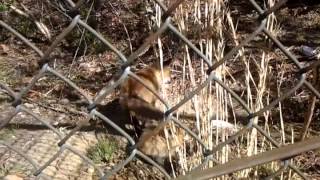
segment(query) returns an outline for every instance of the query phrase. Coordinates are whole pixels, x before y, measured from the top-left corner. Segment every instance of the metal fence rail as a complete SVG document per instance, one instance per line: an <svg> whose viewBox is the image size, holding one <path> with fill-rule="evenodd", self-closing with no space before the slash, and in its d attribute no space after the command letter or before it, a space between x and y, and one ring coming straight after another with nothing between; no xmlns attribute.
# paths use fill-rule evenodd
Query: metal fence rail
<svg viewBox="0 0 320 180"><path fill-rule="evenodd" d="M316 97L320 98L320 93L306 79L305 72L295 56L288 51L267 29L264 20L261 20L255 30L238 45L229 51L222 59L213 64L206 56L181 33L177 29L172 23L170 15L184 0L177 0L168 8L158 0L155 0L165 12L163 16L165 19L160 28L155 32L150 34L139 48L128 57L126 56L101 35L83 21L79 15L73 18L69 26L62 31L55 39L49 48L44 52L18 32L0 19L0 26L13 34L23 41L26 45L32 48L39 56L39 62L45 63L50 59L50 55L57 46L77 25L81 26L91 33L115 53L122 62L122 71L119 77L111 84L103 88L96 97L92 97L86 93L73 82L46 64L44 64L38 74L34 76L31 82L19 92L15 92L5 84L0 82L0 89L8 93L13 99L12 106L15 107L15 111L11 116L6 118L0 125L0 131L19 113L22 112L29 114L56 133L60 140L57 144L60 150L45 163L40 165L35 162L27 155L23 153L16 147L10 145L4 141L0 141L0 144L11 150L16 152L33 166L33 176L49 178L42 172L52 162L58 158L62 152L67 150L79 156L85 162L93 166L97 171L100 178L105 179L116 173L127 164L136 156L139 156L159 169L167 178L171 178L169 174L158 164L137 149L132 150L125 160L114 166L112 170L108 171L104 171L98 167L88 158L66 143L67 140L82 127L84 123L80 123L68 134L64 136L54 127L49 124L46 119L38 116L22 104L22 100L40 78L50 75L54 75L63 81L85 98L88 104L87 122L94 117L98 117L116 130L125 137L132 146L136 144L133 138L111 120L99 112L96 107L106 96L114 91L126 78L131 77L143 83L144 82L130 70L130 66L134 61L138 57L150 46L152 42L158 38L166 31L170 31L179 38L203 59L209 67L208 76L207 80L183 98L178 104L171 106L157 94L157 96L166 107L165 115L168 121L172 121L182 128L202 145L204 150L204 154L203 163L196 167L189 177L192 177L197 179L214 177L216 172L223 167L224 171L217 174L220 175L227 174L240 169L234 166L238 162L246 163L244 162L252 162L253 158L258 160L253 162L260 162L252 165L262 164L274 160L284 161L282 168L270 175L272 177L283 171L288 167L304 179L308 179L301 171L288 161L290 157L309 150L320 148L320 137L300 143L293 144L288 147L281 147L278 142L268 135L266 131L257 124L253 122L253 118L259 116L265 112L270 110L283 100L293 95L295 91L303 86L307 87ZM244 101L215 75L215 69L227 61L249 42L262 33L268 37L302 72L296 73L298 81L291 90L283 94L264 108L254 112L248 107ZM180 108L200 91L209 85L212 81L216 82L220 85L245 109L248 114L247 119L249 122L246 126L231 136L225 141L217 145L213 149L209 149L203 141L185 125L169 115ZM241 135L248 131L254 128L275 146L280 149L266 152L267 156L256 156L233 161L233 166L217 165L214 169L207 169L204 177L199 168L211 160L218 162L214 156L215 152L222 149L226 145L234 141ZM265 13L254 0L249 0L259 14ZM68 0L69 5L73 7L76 5L70 0ZM299 150L290 153L290 149L297 149ZM244 169L251 166L243 166Z"/></svg>

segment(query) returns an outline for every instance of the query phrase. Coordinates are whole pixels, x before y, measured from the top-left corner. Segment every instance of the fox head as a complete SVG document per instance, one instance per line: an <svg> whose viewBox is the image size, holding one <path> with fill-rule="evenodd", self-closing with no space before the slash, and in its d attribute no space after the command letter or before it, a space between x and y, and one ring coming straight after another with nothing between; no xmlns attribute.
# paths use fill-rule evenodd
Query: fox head
<svg viewBox="0 0 320 180"><path fill-rule="evenodd" d="M161 71L161 66L159 62L156 63L152 65L152 68L154 72L154 74L156 77L160 85L163 81L164 84L169 84L171 81L171 76L170 65L172 61L173 60L168 60L163 62L163 71Z"/></svg>
<svg viewBox="0 0 320 180"><path fill-rule="evenodd" d="M155 91L153 92L159 93L161 89L164 90L168 87L163 83L169 83L171 78L170 67L171 60L163 62L163 68L160 67L160 63L157 62L146 68L140 70L135 73L142 81L143 83L138 82L133 78L128 79L122 84L121 88L121 92L122 96L120 99L122 106L136 112L139 114L145 114L146 109L154 109L155 102L157 101L157 97L149 90ZM156 115L158 115L158 111L156 111ZM159 117L163 118L163 114ZM145 86L149 87L151 89L146 88Z"/></svg>

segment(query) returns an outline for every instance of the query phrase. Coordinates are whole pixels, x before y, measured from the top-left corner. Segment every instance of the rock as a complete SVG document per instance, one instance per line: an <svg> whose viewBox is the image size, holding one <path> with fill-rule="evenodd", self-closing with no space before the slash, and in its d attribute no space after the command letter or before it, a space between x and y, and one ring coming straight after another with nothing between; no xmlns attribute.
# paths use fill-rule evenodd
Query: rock
<svg viewBox="0 0 320 180"><path fill-rule="evenodd" d="M3 180L23 180L23 178L16 175L6 175Z"/></svg>

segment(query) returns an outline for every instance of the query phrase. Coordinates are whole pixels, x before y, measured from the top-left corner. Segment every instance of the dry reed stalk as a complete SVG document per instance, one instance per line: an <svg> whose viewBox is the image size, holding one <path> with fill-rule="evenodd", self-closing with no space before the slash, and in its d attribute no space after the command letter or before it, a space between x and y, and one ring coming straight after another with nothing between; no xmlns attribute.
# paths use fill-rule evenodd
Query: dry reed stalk
<svg viewBox="0 0 320 180"><path fill-rule="evenodd" d="M272 57L272 53L268 51L262 51L260 55L254 57L259 57L257 58L252 57L253 63L256 66L250 66L250 59L246 60L247 74L247 84L248 90L247 99L249 106L253 111L257 111L263 108L268 105L269 99L269 90L267 86L267 77L270 76L269 62ZM258 134L256 129L252 129L250 133L247 134L248 143L247 148L247 155L250 156L267 150L274 147L270 143L266 143L264 136L259 144L258 139ZM270 14L266 20L266 26L269 31L276 37L279 31L274 14ZM251 174L258 177L259 173L259 168L255 168L251 170L249 169L243 171L243 175L247 176ZM264 128L268 133L269 131L268 123L270 112L265 112L263 118L265 126ZM263 166L268 169L277 170L280 166L276 163L270 163L270 164ZM258 80L255 80L251 72L255 70L253 69L257 69L258 73ZM268 0L267 5L269 7L273 6L275 2L274 0ZM267 42L266 46L268 46L268 41L267 37L264 37L264 41ZM258 123L258 118L254 118L254 123ZM284 135L284 131L282 127L282 136ZM281 116L281 124L283 124L282 119L283 119ZM281 108L281 103L279 107ZM285 139L284 137L281 139Z"/></svg>
<svg viewBox="0 0 320 180"><path fill-rule="evenodd" d="M207 31L209 35L201 39L195 39L196 43L200 46L201 51L210 59L217 61L223 58L225 45L224 28L224 22L226 18L225 14L228 14L227 9L225 9L224 1L205 1L195 0L194 3L187 6L180 7L175 17L180 31L183 33L189 31L196 33L199 33L195 30ZM228 136L228 132L220 132L213 130L212 125L213 120L219 119L220 120L226 120L228 116L227 107L227 100L229 96L222 87L215 83L211 83L208 87L201 91L199 94L192 98L192 105L197 116L195 125L200 137L211 149L221 140L223 141ZM194 88L202 82L206 80L207 76L205 73L205 66L203 62L200 58L191 55L187 46L185 45L184 65L183 82L187 79L190 80L191 86ZM201 163L202 147L196 144L197 148L194 158L198 159L185 166L191 168ZM225 146L221 151L217 152L218 158L222 162L228 162L228 157L229 147ZM216 69L216 75L223 80L225 79L225 74L226 70L224 65L221 66ZM197 63L201 63L200 68L200 77L195 71L199 72L196 66ZM192 25L190 25L190 19L193 20ZM193 18L188 16L193 13ZM198 29L194 29L195 25ZM209 166L213 166L212 162ZM191 89L186 87L189 91ZM211 117L215 114L214 118Z"/></svg>
<svg viewBox="0 0 320 180"><path fill-rule="evenodd" d="M201 39L193 39L200 49L208 58L214 62L221 60L225 53L226 40L225 33L226 29L231 34L234 45L239 44L237 31L233 20L227 7L227 1L218 0L214 1L208 1L194 0L193 3L184 3L177 8L174 14L174 19L180 31L184 34L191 31L195 33L208 32L206 36ZM196 115L195 129L201 139L211 148L225 140L230 134L223 130L213 130L212 123L215 119L227 121L233 116L228 114L228 106L232 106L232 98L221 86L214 82L204 89L197 95L192 98L191 103L188 103L182 107L188 111L193 110ZM245 49L241 48L235 57L234 62L241 63L245 66L246 101L248 105L253 111L257 111L267 105L269 101L269 90L266 84L267 78L269 74L269 64L272 54L264 51L257 55L245 54ZM171 104L175 104L188 92L207 79L207 75L205 72L206 67L202 60L195 55L191 54L187 45L183 45L184 53L182 57L183 61L181 90L178 95L183 96L175 99ZM245 135L239 138L235 145L236 153L231 154L231 146L228 145L216 152L215 157L222 163L228 162L231 157L240 157L244 155L250 156L266 150L273 147L263 138L259 140L257 130L253 129ZM202 158L202 147L196 141L192 141L195 145L197 151L191 157L187 157L185 146L179 154L179 163L183 174L201 163ZM267 19L267 27L275 36L279 31L279 27L276 22L275 16L272 14ZM235 177L243 178L251 175L258 176L258 169L254 168L241 171L235 173ZM226 74L228 70L225 64L223 64L215 70L216 74L222 81L226 81ZM269 132L268 121L270 113L264 113L265 126L265 130ZM159 58L163 59L161 40L158 38ZM161 17L160 8L156 6L156 17ZM270 166L273 169L278 169L278 165L272 162ZM275 0L268 0L268 6L273 6ZM282 137L284 143L285 141L283 125L282 126ZM258 71L258 77L254 77L253 72ZM254 118L254 122L258 123L258 118ZM228 176L224 176L220 179L228 179ZM208 166L210 167L215 164L211 162ZM186 84L191 84L191 88L186 86ZM234 81L240 80L232 77ZM200 67L195 65L200 62ZM168 0L165 4L171 4ZM156 18L159 24L160 19ZM216 116L212 117L213 113Z"/></svg>

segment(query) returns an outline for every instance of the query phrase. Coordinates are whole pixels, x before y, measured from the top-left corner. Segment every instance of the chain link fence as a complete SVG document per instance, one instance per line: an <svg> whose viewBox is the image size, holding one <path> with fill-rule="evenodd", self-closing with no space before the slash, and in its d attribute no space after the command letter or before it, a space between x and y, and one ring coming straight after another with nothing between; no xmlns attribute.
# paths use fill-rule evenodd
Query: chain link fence
<svg viewBox="0 0 320 180"><path fill-rule="evenodd" d="M186 37L173 25L171 17L172 13L184 0L177 0L168 8L159 1L155 0L165 13L163 16L164 21L156 32L150 34L138 50L134 52L127 57L111 43L82 20L79 15L74 17L68 27L63 30L55 39L49 48L44 52L22 35L0 19L0 26L13 34L23 41L26 45L32 48L39 56L39 61L44 64L38 74L33 77L30 83L19 92L16 92L3 83L0 83L0 88L13 98L12 106L15 108L15 112L11 115L3 120L0 125L0 131L19 113L23 112L32 116L37 120L52 130L59 138L57 145L59 149L56 154L43 164L39 164L17 147L11 145L3 140L0 141L1 145L18 154L31 164L33 171L33 175L38 178L42 178L51 179L42 172L65 151L67 150L78 156L86 163L94 167L101 179L106 179L116 173L130 162L134 157L138 156L156 167L168 178L171 178L167 171L150 158L137 149L133 149L123 161L117 164L110 171L104 171L87 157L70 145L65 143L85 124L91 119L97 117L109 125L125 137L133 148L136 143L134 139L110 119L98 111L96 107L107 95L111 93L128 77L135 79L143 84L142 80L132 72L130 66L155 40L168 31L172 32L175 36L182 40L185 44L200 56L209 67L207 80L186 96L178 104L171 106L155 92L153 92L166 107L165 113L167 121L172 121L182 128L202 146L204 153L203 162L197 167L185 176L179 177L177 179L205 179L228 174L243 169L252 167L273 161L283 161L282 168L270 175L269 178L274 177L289 168L299 175L302 179L308 179L305 174L298 169L295 165L290 163L291 158L303 152L315 149L320 148L320 138L318 137L283 147L275 140L261 127L257 124L253 122L253 118L259 116L272 109L280 102L293 95L295 91L304 86L308 88L317 98L320 98L320 93L311 83L306 80L306 72L314 67L304 68L299 62L296 57L287 50L278 39L273 36L267 29L265 20L258 21L258 25L252 33L247 37L237 46L231 49L220 61L213 63ZM233 57L242 48L260 34L264 34L295 64L298 69L296 76L298 80L294 87L273 101L267 106L255 112L252 111L242 99L215 75L215 69ZM101 90L96 97L92 97L85 92L74 83L51 67L46 62L50 59L50 55L58 45L76 26L81 26L91 33L115 53L122 62L122 71L118 79ZM226 91L246 110L249 123L225 141L216 145L213 149L209 149L205 143L193 132L184 124L169 115L182 106L213 81L219 84ZM55 76L63 81L85 98L88 104L87 109L88 117L85 122L79 123L70 133L65 136L43 118L39 116L23 104L22 100L35 85L39 79L48 75ZM277 148L257 155L245 158L234 160L221 165L215 158L214 154L228 144L233 143L238 137L254 128L265 137L265 138ZM254 0L249 0L259 14L265 13ZM218 164L212 168L201 170L209 161L213 161ZM74 2L68 0L69 5L73 7L75 6Z"/></svg>

